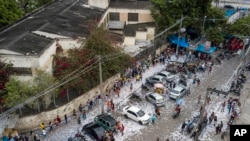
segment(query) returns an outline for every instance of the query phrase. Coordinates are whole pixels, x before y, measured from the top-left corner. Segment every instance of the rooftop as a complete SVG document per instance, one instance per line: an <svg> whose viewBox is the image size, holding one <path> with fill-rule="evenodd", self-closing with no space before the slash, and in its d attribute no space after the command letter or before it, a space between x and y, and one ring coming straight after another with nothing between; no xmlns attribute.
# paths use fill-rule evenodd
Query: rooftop
<svg viewBox="0 0 250 141"><path fill-rule="evenodd" d="M150 9L150 8L152 5L150 1L151 0L111 0L110 2L110 6L108 7L113 8L117 8L132 9Z"/></svg>
<svg viewBox="0 0 250 141"><path fill-rule="evenodd" d="M89 34L88 29L89 22L94 20L98 22L104 12L103 10L95 9L85 6L86 0L78 0L80 1L72 0L65 0L63 1L56 1L49 5L30 15L24 19L16 23L8 29L3 29L0 33L0 50L3 49L9 51L15 52L21 55L37 55L41 54L43 50L47 48L50 43L51 45L52 39L47 39L41 36L37 36L30 32L35 31L42 31L68 37L85 37ZM36 53L30 53L34 51Z"/></svg>
<svg viewBox="0 0 250 141"><path fill-rule="evenodd" d="M147 31L147 29L145 28L149 27L153 27L157 26L154 24L156 23L150 22L146 23L142 23L134 24L130 24L126 25L125 30L125 36L134 36L136 35L136 31Z"/></svg>

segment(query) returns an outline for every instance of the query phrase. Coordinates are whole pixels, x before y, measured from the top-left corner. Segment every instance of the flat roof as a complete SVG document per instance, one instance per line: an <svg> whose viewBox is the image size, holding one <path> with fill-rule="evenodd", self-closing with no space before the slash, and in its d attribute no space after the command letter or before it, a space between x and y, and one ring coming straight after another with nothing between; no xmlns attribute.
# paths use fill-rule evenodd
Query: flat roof
<svg viewBox="0 0 250 141"><path fill-rule="evenodd" d="M42 31L46 32L60 35L73 38L76 37L85 37L89 35L89 30L88 32L90 21L94 20L95 21L99 21L104 11L100 9L95 9L85 6L86 0L78 0L80 1L72 0L64 0L62 1L56 1L34 13L30 15L24 19L16 23L12 26L6 29L2 29L0 32L0 49L11 51L21 54L25 55L29 54L31 56L36 56L42 53L43 50L47 48L49 44L51 44L52 40L46 38L41 36L37 36L30 32L35 31ZM33 54L30 52L35 52Z"/></svg>
<svg viewBox="0 0 250 141"><path fill-rule="evenodd" d="M145 28L150 27L154 27L156 26L154 22L149 22L147 23L142 23L134 24L130 24L126 25L125 30L125 36L134 36L136 35L136 31L147 31L147 29Z"/></svg>
<svg viewBox="0 0 250 141"><path fill-rule="evenodd" d="M150 0L111 0L110 2L110 6L108 7L113 8L117 8L132 9L150 9L152 6L152 2L151 4Z"/></svg>

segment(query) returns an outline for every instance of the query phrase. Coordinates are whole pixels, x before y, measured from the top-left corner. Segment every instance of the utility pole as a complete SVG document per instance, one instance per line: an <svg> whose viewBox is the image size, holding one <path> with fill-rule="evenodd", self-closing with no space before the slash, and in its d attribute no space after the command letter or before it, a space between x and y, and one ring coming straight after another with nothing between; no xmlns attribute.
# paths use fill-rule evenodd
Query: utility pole
<svg viewBox="0 0 250 141"><path fill-rule="evenodd" d="M179 43L181 30L183 21L183 15L181 15L181 19L179 28L178 37L176 51L176 55L178 56Z"/></svg>
<svg viewBox="0 0 250 141"><path fill-rule="evenodd" d="M203 108L200 114L200 118L199 123L198 123L196 128L201 127L203 126L201 126L204 122L204 117L203 117L206 110L205 109L207 102L207 98L209 94L210 89L208 87L207 90L205 97L205 100L203 104ZM193 140L198 141L198 137L199 137L201 131L198 131L202 129L198 129L196 133L195 138L195 139Z"/></svg>
<svg viewBox="0 0 250 141"><path fill-rule="evenodd" d="M103 96L103 86L102 73L102 66L101 59L101 55L98 56L99 62L99 75L100 79L99 77L100 81L100 94L102 98L101 107L101 112L104 113L104 103L103 99L104 101Z"/></svg>

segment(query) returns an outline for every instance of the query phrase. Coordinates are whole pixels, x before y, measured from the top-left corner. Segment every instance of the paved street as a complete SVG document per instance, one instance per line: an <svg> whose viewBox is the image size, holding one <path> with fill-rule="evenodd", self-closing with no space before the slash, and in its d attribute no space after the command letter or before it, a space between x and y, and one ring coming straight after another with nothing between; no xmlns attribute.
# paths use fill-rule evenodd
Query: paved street
<svg viewBox="0 0 250 141"><path fill-rule="evenodd" d="M180 130L180 126L182 122L186 120L191 118L195 112L193 112L199 110L200 106L196 104L198 95L201 94L204 96L206 92L206 88L210 87L213 88L221 89L222 85L226 83L239 64L240 60L240 56L236 56L238 57L230 60L226 60L220 65L215 67L212 73L209 77L206 76L209 74L205 74L201 75L207 77L208 78L202 79L201 77L201 85L198 87L195 86L191 91L191 94L185 98L187 108L186 106L181 112L181 116L176 119L172 119L171 114L173 113L169 112L165 112L165 110L162 110L162 119L158 120L155 125L148 128L146 128L141 131L142 133L129 138L128 141L135 141L133 140L140 141L152 141L156 139L156 137L160 137L163 139L170 136L176 131ZM209 105L213 105L217 103L221 100L225 99L221 96L220 97L213 95L212 97L211 95L212 101L213 102ZM164 108L168 108L170 107L166 107Z"/></svg>

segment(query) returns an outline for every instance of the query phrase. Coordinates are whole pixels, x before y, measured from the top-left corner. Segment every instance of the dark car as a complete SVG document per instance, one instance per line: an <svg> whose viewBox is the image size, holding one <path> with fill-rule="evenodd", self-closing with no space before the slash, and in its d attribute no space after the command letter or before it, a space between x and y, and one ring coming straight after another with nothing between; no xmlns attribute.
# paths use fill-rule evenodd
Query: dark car
<svg viewBox="0 0 250 141"><path fill-rule="evenodd" d="M95 123L96 123L101 126L106 130L108 131L113 130L111 131L115 130L116 121L111 115L105 114L101 114L97 116L94 118Z"/></svg>
<svg viewBox="0 0 250 141"><path fill-rule="evenodd" d="M199 114L198 116L195 116L191 122L191 123L187 125L187 132L190 133L191 133L194 128L195 127L196 127L200 119L200 118Z"/></svg>
<svg viewBox="0 0 250 141"><path fill-rule="evenodd" d="M92 122L90 123L89 123L83 126L82 131L83 133L89 136L92 140L103 141L103 137L105 132L105 129L101 126L96 123Z"/></svg>

